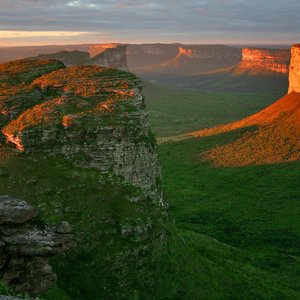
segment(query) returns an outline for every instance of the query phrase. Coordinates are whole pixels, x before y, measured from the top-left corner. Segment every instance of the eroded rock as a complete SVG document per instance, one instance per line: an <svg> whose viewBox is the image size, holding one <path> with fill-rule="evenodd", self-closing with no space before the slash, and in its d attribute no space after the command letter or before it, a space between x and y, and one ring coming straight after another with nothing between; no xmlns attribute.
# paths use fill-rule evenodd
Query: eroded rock
<svg viewBox="0 0 300 300"><path fill-rule="evenodd" d="M60 233L54 227L41 225L39 226L32 222L34 218L37 214L33 207L22 200L7 196L0 196L0 214L2 222L2 229L0 232L0 275L3 281L7 283L15 292L24 292L35 295L48 290L56 280L56 276L48 262L49 257L59 254L69 249L72 245L71 237L70 233L71 229L67 222L64 222L64 232Z"/></svg>

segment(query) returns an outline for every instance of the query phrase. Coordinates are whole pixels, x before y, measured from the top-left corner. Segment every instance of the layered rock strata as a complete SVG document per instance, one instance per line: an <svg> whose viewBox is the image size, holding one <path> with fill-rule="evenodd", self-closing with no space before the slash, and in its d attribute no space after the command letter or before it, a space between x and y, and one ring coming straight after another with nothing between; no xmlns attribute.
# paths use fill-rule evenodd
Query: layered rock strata
<svg viewBox="0 0 300 300"><path fill-rule="evenodd" d="M240 70L258 70L278 73L281 74L288 74L289 67L290 54L290 50L270 49L264 49L244 48L242 51L242 61L239 67Z"/></svg>
<svg viewBox="0 0 300 300"><path fill-rule="evenodd" d="M47 218L64 219L65 209L58 208L53 211L52 201L58 202L72 212L69 219L76 230L77 247L73 249L63 261L56 260L54 266L63 279L62 284L72 296L93 299L86 295L96 294L102 299L129 299L133 297L135 288L142 295L153 288L157 275L153 266L157 265L166 248L167 234L167 205L162 195L161 174L156 143L149 127L147 115L144 110L144 100L140 79L128 72L95 66L82 66L67 68L63 67L34 79L25 84L29 90L37 92L40 96L31 105L4 122L1 129L5 140L20 151L11 151L11 147L7 146L9 153L16 159L26 160L26 164L32 171L34 176L39 177L43 163L48 163L46 180L47 190L52 191L54 199L49 197L44 188L37 179L34 188L25 189L33 203L43 206ZM82 274L81 282L76 282L78 289L74 292L74 282L65 275L75 271ZM42 200L37 195L37 187L41 188ZM59 173L62 180L50 180ZM75 200L69 195L76 192ZM94 272L89 272L92 265ZM89 263L84 263L87 257Z"/></svg>
<svg viewBox="0 0 300 300"><path fill-rule="evenodd" d="M65 68L60 69L49 74L35 79L23 85L32 95L36 93L36 97L32 96L33 102L29 103L18 101L18 110L8 110L8 114L12 116L6 119L6 125L1 129L7 141L14 143L19 150L28 152L43 151L52 154L56 153L63 154L76 164L86 167L94 167L105 173L111 172L124 177L126 181L147 190L156 197L160 195L158 201L162 201L161 193L157 189L157 182L160 182L160 172L155 141L150 130L147 115L144 111L144 99L142 93L141 80L132 74L94 66L88 66ZM86 158L80 160L75 159L77 155L82 155Z"/></svg>
<svg viewBox="0 0 300 300"><path fill-rule="evenodd" d="M89 62L90 64L104 67L113 68L124 70L128 70L127 63L127 58L126 51L127 47L126 45L116 44L100 44L98 45L91 45L89 49L90 56L90 60Z"/></svg>
<svg viewBox="0 0 300 300"><path fill-rule="evenodd" d="M300 45L298 44L299 45L294 45L291 49L291 62L289 70L289 86L288 93L294 92L299 93L300 93Z"/></svg>
<svg viewBox="0 0 300 300"><path fill-rule="evenodd" d="M52 227L42 225L36 222L37 213L32 206L22 200L7 196L0 196L0 275L3 281L9 285L15 292L23 292L35 295L48 290L56 280L56 276L51 267L48 263L49 257L57 255L70 248L72 244L70 230L63 232Z"/></svg>

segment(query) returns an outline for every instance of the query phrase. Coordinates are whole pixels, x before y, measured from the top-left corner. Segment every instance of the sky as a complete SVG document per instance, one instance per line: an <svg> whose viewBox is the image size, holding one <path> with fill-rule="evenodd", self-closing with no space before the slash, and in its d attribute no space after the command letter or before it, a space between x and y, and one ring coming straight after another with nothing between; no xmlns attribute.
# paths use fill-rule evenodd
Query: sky
<svg viewBox="0 0 300 300"><path fill-rule="evenodd" d="M117 42L124 43L150 43L159 42L168 43L173 42L207 44L223 43L228 44L291 44L300 42L300 0L155 0L141 0L137 1L129 0L0 0L0 46L99 43Z"/></svg>

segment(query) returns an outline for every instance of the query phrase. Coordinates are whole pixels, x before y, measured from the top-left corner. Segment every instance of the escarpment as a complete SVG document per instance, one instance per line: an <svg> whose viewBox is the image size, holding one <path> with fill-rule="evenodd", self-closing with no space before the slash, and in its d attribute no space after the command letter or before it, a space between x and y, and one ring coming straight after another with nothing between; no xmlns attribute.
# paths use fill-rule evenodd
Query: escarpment
<svg viewBox="0 0 300 300"><path fill-rule="evenodd" d="M104 67L115 68L123 70L127 70L128 69L127 64L127 57L126 52L127 46L125 45L116 44L110 45L106 45L100 44L100 48L95 45L91 46L89 50L91 58L90 60L90 64Z"/></svg>
<svg viewBox="0 0 300 300"><path fill-rule="evenodd" d="M0 144L0 191L4 194L20 195L25 194L28 200L41 208L46 219L63 221L67 213L67 218L74 228L74 236L77 245L64 260L56 259L53 268L59 277L61 284L74 298L94 299L96 297L103 299L125 299L132 298L138 289L140 297L151 294L150 290L157 284L158 274L155 267L166 249L167 233L167 204L162 194L161 174L156 143L149 126L147 114L144 110L144 98L142 92L141 80L134 75L124 71L96 66L81 66L65 68L61 63L55 62L61 66L51 72L46 71L42 74L22 83L25 88L38 95L22 105L22 100L18 101L18 109L11 113L8 99L5 103L9 117L4 119L0 129L7 144ZM15 90L22 95L22 91L16 86Z"/></svg>
<svg viewBox="0 0 300 300"><path fill-rule="evenodd" d="M156 181L160 179L160 174L155 141L151 133L147 119L147 114L143 111L144 101L141 89L141 80L129 73L91 66L80 66L82 67L63 68L33 80L28 87L39 94L39 104L34 105L19 113L17 117L1 129L7 140L14 143L19 150L28 152L43 151L51 154L56 153L63 154L76 164L86 167L94 167L103 172L111 172L124 177L127 181L150 191L156 185ZM76 160L75 158L79 154L84 156L83 160Z"/></svg>
<svg viewBox="0 0 300 300"><path fill-rule="evenodd" d="M127 46L118 44L98 44L89 46L89 52L80 51L76 50L70 51L60 51L55 53L47 54L42 54L33 58L38 60L45 59L52 59L61 61L68 67L72 66L87 65L93 65L110 68L114 68L122 70L128 70L127 63L127 59L126 52Z"/></svg>
<svg viewBox="0 0 300 300"><path fill-rule="evenodd" d="M294 45L291 49L291 62L289 70L289 87L288 91L289 93L293 92L300 93L300 45L298 44L296 45Z"/></svg>
<svg viewBox="0 0 300 300"><path fill-rule="evenodd" d="M72 245L71 235L69 231L65 232L58 232L55 227L47 226L38 223L33 219L38 216L33 207L24 201L13 197L5 196L0 196L0 277L16 293L25 292L34 295L47 291L56 281L57 277L48 263L49 257L57 255L69 249Z"/></svg>
<svg viewBox="0 0 300 300"><path fill-rule="evenodd" d="M290 56L290 50L272 49L263 49L247 48L242 49L242 61L235 71L236 73L241 72L248 72L246 71L255 72L267 72L280 74L284 75L288 75Z"/></svg>

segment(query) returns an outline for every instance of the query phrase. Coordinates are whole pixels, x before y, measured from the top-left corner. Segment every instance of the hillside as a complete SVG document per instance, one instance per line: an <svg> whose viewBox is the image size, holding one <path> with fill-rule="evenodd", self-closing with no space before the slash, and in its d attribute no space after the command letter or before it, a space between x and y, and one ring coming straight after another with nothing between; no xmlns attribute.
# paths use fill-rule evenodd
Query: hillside
<svg viewBox="0 0 300 300"><path fill-rule="evenodd" d="M258 164L269 164L281 162L295 161L300 160L300 94L292 93L280 100L281 103L276 103L277 108L284 104L286 108L290 104L291 109L287 111L283 109L276 113L276 109L267 109L256 115L232 125L232 128L226 130L233 130L247 126L255 125L259 127L258 130L247 133L242 137L236 141L215 148L204 155L205 159L211 160L214 165L223 166L238 166Z"/></svg>
<svg viewBox="0 0 300 300"><path fill-rule="evenodd" d="M292 48L292 54L289 78L289 93L268 107L242 120L210 128L204 129L173 138L173 140L178 140L190 137L202 137L220 134L244 128L249 128L248 132L234 142L219 146L200 155L201 159L207 159L212 161L215 166L240 166L256 164L267 164L291 161L295 161L300 159L300 96L298 86L299 79L298 68L299 48L297 45Z"/></svg>

